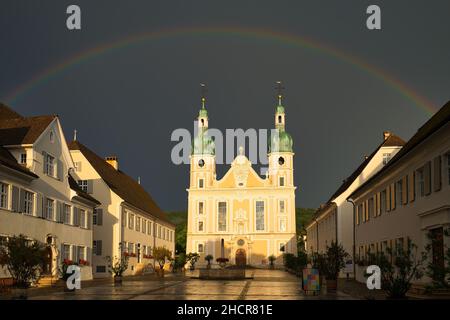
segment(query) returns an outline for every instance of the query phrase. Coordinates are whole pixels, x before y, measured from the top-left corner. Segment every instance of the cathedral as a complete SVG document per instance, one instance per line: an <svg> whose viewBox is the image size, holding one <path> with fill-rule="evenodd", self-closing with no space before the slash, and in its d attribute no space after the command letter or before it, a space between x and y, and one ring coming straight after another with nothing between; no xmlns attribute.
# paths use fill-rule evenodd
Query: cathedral
<svg viewBox="0 0 450 320"><path fill-rule="evenodd" d="M208 114L203 96L198 118L198 131L192 142L190 161L190 185L188 190L188 209L187 252L196 252L200 254L199 265L204 265L206 255L212 255L215 262L217 258L227 258L230 264L260 266L269 265L269 256L276 256L275 264L282 264L282 253L297 253L295 201L295 188L293 178L293 139L285 130L285 109L282 104L282 96L280 91L274 117L275 134L271 135L268 142L268 171L264 178L259 176L252 167L251 161L243 154L243 147L239 146L239 153L233 161L227 173L220 179L216 178L215 146L213 140L208 134Z"/></svg>

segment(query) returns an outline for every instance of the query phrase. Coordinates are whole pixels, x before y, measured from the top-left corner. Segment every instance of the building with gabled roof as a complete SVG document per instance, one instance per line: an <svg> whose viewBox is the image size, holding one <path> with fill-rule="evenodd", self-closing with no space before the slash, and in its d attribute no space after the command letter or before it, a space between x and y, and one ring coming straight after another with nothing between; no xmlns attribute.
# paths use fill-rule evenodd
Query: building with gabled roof
<svg viewBox="0 0 450 320"><path fill-rule="evenodd" d="M103 158L75 139L69 144L70 152L75 164L74 176L78 184L85 191L100 201L101 205L94 211L94 248L93 267L94 277L105 277L110 276L107 269L106 257L121 257L125 255L129 255L129 267L126 274L139 274L145 271L149 266L154 264L152 256L152 249L156 247L167 247L174 255L175 245L175 227L145 189L135 180L119 169L119 163L116 156Z"/></svg>
<svg viewBox="0 0 450 320"><path fill-rule="evenodd" d="M354 230L355 246L355 257L359 262L356 268L356 280L365 281L364 272L367 266L369 253L386 253L388 248L405 247L410 239L418 248L418 253L425 251L425 247L430 243L431 249L430 262L437 264L441 267L445 266L444 249L450 247L450 237L445 236L446 230L450 230L450 102L448 102L419 129L396 155L383 168L347 196L349 202L354 203L354 212L355 226ZM417 284L429 283L430 278L424 277ZM433 237L435 241L431 242L427 236Z"/></svg>
<svg viewBox="0 0 450 320"><path fill-rule="evenodd" d="M80 263L82 280L92 278L92 270L90 266L92 246L92 226L91 222L94 208L100 203L73 184L71 173L73 164L58 116L46 116L24 117L3 104L0 104L0 236L6 238L16 235L23 234L31 240L37 240L48 245L47 261L44 270L44 275L53 278L58 277L58 271L63 260L70 260L76 263ZM0 277L10 277L6 270L0 270Z"/></svg>
<svg viewBox="0 0 450 320"><path fill-rule="evenodd" d="M353 206L346 201L348 196L357 188L387 164L390 160L404 145L404 141L399 137L389 132L383 132L383 140L371 154L365 157L363 162L346 178L325 204L320 207L315 213L311 221L306 227L307 236L306 249L308 253L312 253L316 252L323 253L332 241L342 244L347 253L351 256L353 255ZM348 264L353 264L353 260L350 257ZM349 267L348 273L352 273L352 267Z"/></svg>

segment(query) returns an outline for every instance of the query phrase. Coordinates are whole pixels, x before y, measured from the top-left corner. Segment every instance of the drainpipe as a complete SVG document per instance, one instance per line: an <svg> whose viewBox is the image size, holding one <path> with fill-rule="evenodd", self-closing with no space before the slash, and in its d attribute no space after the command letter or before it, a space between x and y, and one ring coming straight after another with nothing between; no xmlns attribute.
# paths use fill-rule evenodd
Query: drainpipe
<svg viewBox="0 0 450 320"><path fill-rule="evenodd" d="M349 199L346 200L349 202L353 205L353 247L353 252L352 256L353 262L353 276L355 280L356 278L356 267L355 256L356 250L355 246L356 232L356 223L355 219L356 215L355 204L353 200Z"/></svg>
<svg viewBox="0 0 450 320"><path fill-rule="evenodd" d="M318 223L317 218L313 218L313 219L316 223L316 236L317 234L316 241L316 251L318 254L319 250L319 234Z"/></svg>

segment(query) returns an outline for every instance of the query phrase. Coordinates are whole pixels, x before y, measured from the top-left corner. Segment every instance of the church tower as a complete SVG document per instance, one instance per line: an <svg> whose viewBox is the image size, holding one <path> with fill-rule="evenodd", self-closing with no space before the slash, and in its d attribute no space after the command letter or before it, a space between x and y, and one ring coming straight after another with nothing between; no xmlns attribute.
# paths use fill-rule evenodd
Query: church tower
<svg viewBox="0 0 450 320"><path fill-rule="evenodd" d="M197 132L192 142L192 146L190 160L190 188L195 189L201 189L211 187L215 178L216 169L215 156L215 145L213 139L208 134L208 113L206 109L206 89L204 84L201 84L202 89L201 106L197 120Z"/></svg>
<svg viewBox="0 0 450 320"><path fill-rule="evenodd" d="M282 92L283 88L280 81L278 81L277 84L278 95L277 93L278 103L276 107L274 120L276 128L271 130L270 139L268 146L269 167L268 172L270 181L273 186L282 187L294 187L293 174L293 141L291 135L285 130L286 122L285 110L282 104L283 97Z"/></svg>

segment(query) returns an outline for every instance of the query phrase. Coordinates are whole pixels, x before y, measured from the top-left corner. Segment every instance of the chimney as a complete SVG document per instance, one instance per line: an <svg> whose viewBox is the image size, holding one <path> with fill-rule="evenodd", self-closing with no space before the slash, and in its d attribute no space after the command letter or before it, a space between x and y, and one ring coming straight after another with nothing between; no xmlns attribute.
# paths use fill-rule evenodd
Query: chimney
<svg viewBox="0 0 450 320"><path fill-rule="evenodd" d="M385 141L391 136L391 132L387 131L384 131L383 134L384 141Z"/></svg>
<svg viewBox="0 0 450 320"><path fill-rule="evenodd" d="M118 160L117 156L110 156L105 158L108 163L116 170L118 170Z"/></svg>

